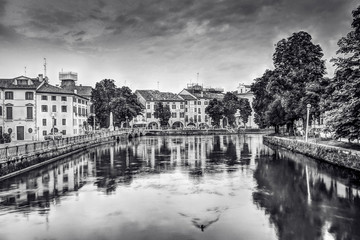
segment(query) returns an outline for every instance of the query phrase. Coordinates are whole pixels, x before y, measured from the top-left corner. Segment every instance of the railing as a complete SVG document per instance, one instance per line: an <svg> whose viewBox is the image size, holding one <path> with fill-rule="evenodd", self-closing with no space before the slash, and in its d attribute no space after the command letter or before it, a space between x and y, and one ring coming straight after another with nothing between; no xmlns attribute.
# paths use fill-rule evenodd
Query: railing
<svg viewBox="0 0 360 240"><path fill-rule="evenodd" d="M91 141L98 140L102 138L122 135L123 134L139 134L145 131L143 129L122 129L114 131L101 132L90 134L64 138L56 140L52 140L37 142L29 143L21 145L11 146L7 146L4 148L0 148L0 163L5 162L15 157L32 155L38 153L46 152L50 150L54 150L63 148L71 145L85 143Z"/></svg>

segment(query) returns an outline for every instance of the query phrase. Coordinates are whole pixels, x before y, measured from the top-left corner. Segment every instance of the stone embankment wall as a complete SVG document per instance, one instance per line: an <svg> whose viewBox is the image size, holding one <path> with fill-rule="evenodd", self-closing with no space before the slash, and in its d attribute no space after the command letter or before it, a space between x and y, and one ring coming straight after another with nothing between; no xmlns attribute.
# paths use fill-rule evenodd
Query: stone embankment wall
<svg viewBox="0 0 360 240"><path fill-rule="evenodd" d="M329 146L310 142L306 142L301 140L290 139L278 137L270 136L264 136L263 140L265 144L269 144L279 146L285 148L294 152L300 153L313 158L331 163L340 166L348 168L355 170L360 171L360 152L337 147Z"/></svg>

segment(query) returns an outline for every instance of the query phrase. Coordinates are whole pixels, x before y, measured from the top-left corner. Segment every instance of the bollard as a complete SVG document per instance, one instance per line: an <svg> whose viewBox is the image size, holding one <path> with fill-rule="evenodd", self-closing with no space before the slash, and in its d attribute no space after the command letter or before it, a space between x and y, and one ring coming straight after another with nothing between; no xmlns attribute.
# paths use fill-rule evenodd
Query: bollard
<svg viewBox="0 0 360 240"><path fill-rule="evenodd" d="M28 144L25 144L25 154L28 154Z"/></svg>

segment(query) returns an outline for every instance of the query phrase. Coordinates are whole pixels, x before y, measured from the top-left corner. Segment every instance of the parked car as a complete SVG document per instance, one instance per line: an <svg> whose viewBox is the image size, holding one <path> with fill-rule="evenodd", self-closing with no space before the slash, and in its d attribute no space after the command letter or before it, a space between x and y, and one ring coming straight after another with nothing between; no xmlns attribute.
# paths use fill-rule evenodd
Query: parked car
<svg viewBox="0 0 360 240"><path fill-rule="evenodd" d="M62 139L62 134L58 133L52 134L54 133L50 133L44 136L44 140L57 140Z"/></svg>

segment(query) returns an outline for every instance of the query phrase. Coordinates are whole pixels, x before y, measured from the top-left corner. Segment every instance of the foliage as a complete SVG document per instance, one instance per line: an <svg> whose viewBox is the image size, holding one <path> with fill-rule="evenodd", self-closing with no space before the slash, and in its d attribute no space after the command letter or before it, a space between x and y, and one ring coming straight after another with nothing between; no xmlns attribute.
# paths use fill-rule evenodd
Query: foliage
<svg viewBox="0 0 360 240"><path fill-rule="evenodd" d="M7 133L3 133L2 136L4 143L10 143L11 141L11 134Z"/></svg>
<svg viewBox="0 0 360 240"><path fill-rule="evenodd" d="M142 109L142 105L139 102L137 98L136 94L132 93L131 89L125 86L121 87L123 88L117 88L116 91L116 96L110 103L114 118L114 125L117 126L121 126L122 121L123 122L129 122L134 118L141 113Z"/></svg>
<svg viewBox="0 0 360 240"><path fill-rule="evenodd" d="M273 56L273 60L275 68L273 71L267 70L261 78L256 79L252 87L255 97L253 105L255 112L255 121L262 127L277 126L286 124L289 132L293 135L293 127L294 121L306 118L306 105L310 102L312 112L319 114L320 110L321 85L325 71L325 66L321 47L312 43L310 34L301 31L293 34L289 38L280 40L276 45L275 52ZM272 120L269 116L274 116L275 112L282 114L276 117L277 121Z"/></svg>
<svg viewBox="0 0 360 240"><path fill-rule="evenodd" d="M171 116L170 108L169 105L163 105L163 103L162 102L158 102L155 106L155 109L154 114L155 118L159 119L160 123L161 126L163 127L168 126L169 120Z"/></svg>
<svg viewBox="0 0 360 240"><path fill-rule="evenodd" d="M212 125L215 126L219 127L220 125L220 121L223 116L224 112L224 106L223 102L218 100L214 98L214 99L210 101L208 106L206 107L205 112L211 117L212 121Z"/></svg>
<svg viewBox="0 0 360 240"><path fill-rule="evenodd" d="M322 104L328 106L325 118L329 128L333 130L336 138L342 137L346 137L350 140L359 139L360 135L360 60L360 6L352 12L353 20L351 25L352 29L346 36L341 38L338 42L339 48L337 52L339 56L331 60L336 67L335 77L331 80L325 92L324 103Z"/></svg>
<svg viewBox="0 0 360 240"><path fill-rule="evenodd" d="M234 115L239 107L240 107L239 104L240 103L238 97L234 94L235 93L227 92L224 97L223 102L222 100L224 107L224 112L223 114L228 120L229 125L234 125L235 121L235 117Z"/></svg>
<svg viewBox="0 0 360 240"><path fill-rule="evenodd" d="M239 101L239 102L240 117L245 126L248 121L250 115L251 117L252 110L248 99L244 98L240 98Z"/></svg>
<svg viewBox="0 0 360 240"><path fill-rule="evenodd" d="M91 98L93 103L94 109L96 116L99 121L101 129L102 128L110 127L109 126L109 117L111 109L110 102L115 98L116 86L113 79L105 79L101 81L96 83L95 87L96 88L92 90L92 94Z"/></svg>
<svg viewBox="0 0 360 240"><path fill-rule="evenodd" d="M126 120L130 121L140 113L142 109L142 106L137 99L136 95L132 92L130 88L124 86L120 88L117 88L113 80L105 79L95 84L96 85L92 92L92 99L96 116L97 125L99 122L101 128L109 127L109 122L110 112L113 111L114 123L115 126L121 126L121 122L125 122ZM91 115L88 119L88 123L93 127L93 119Z"/></svg>

